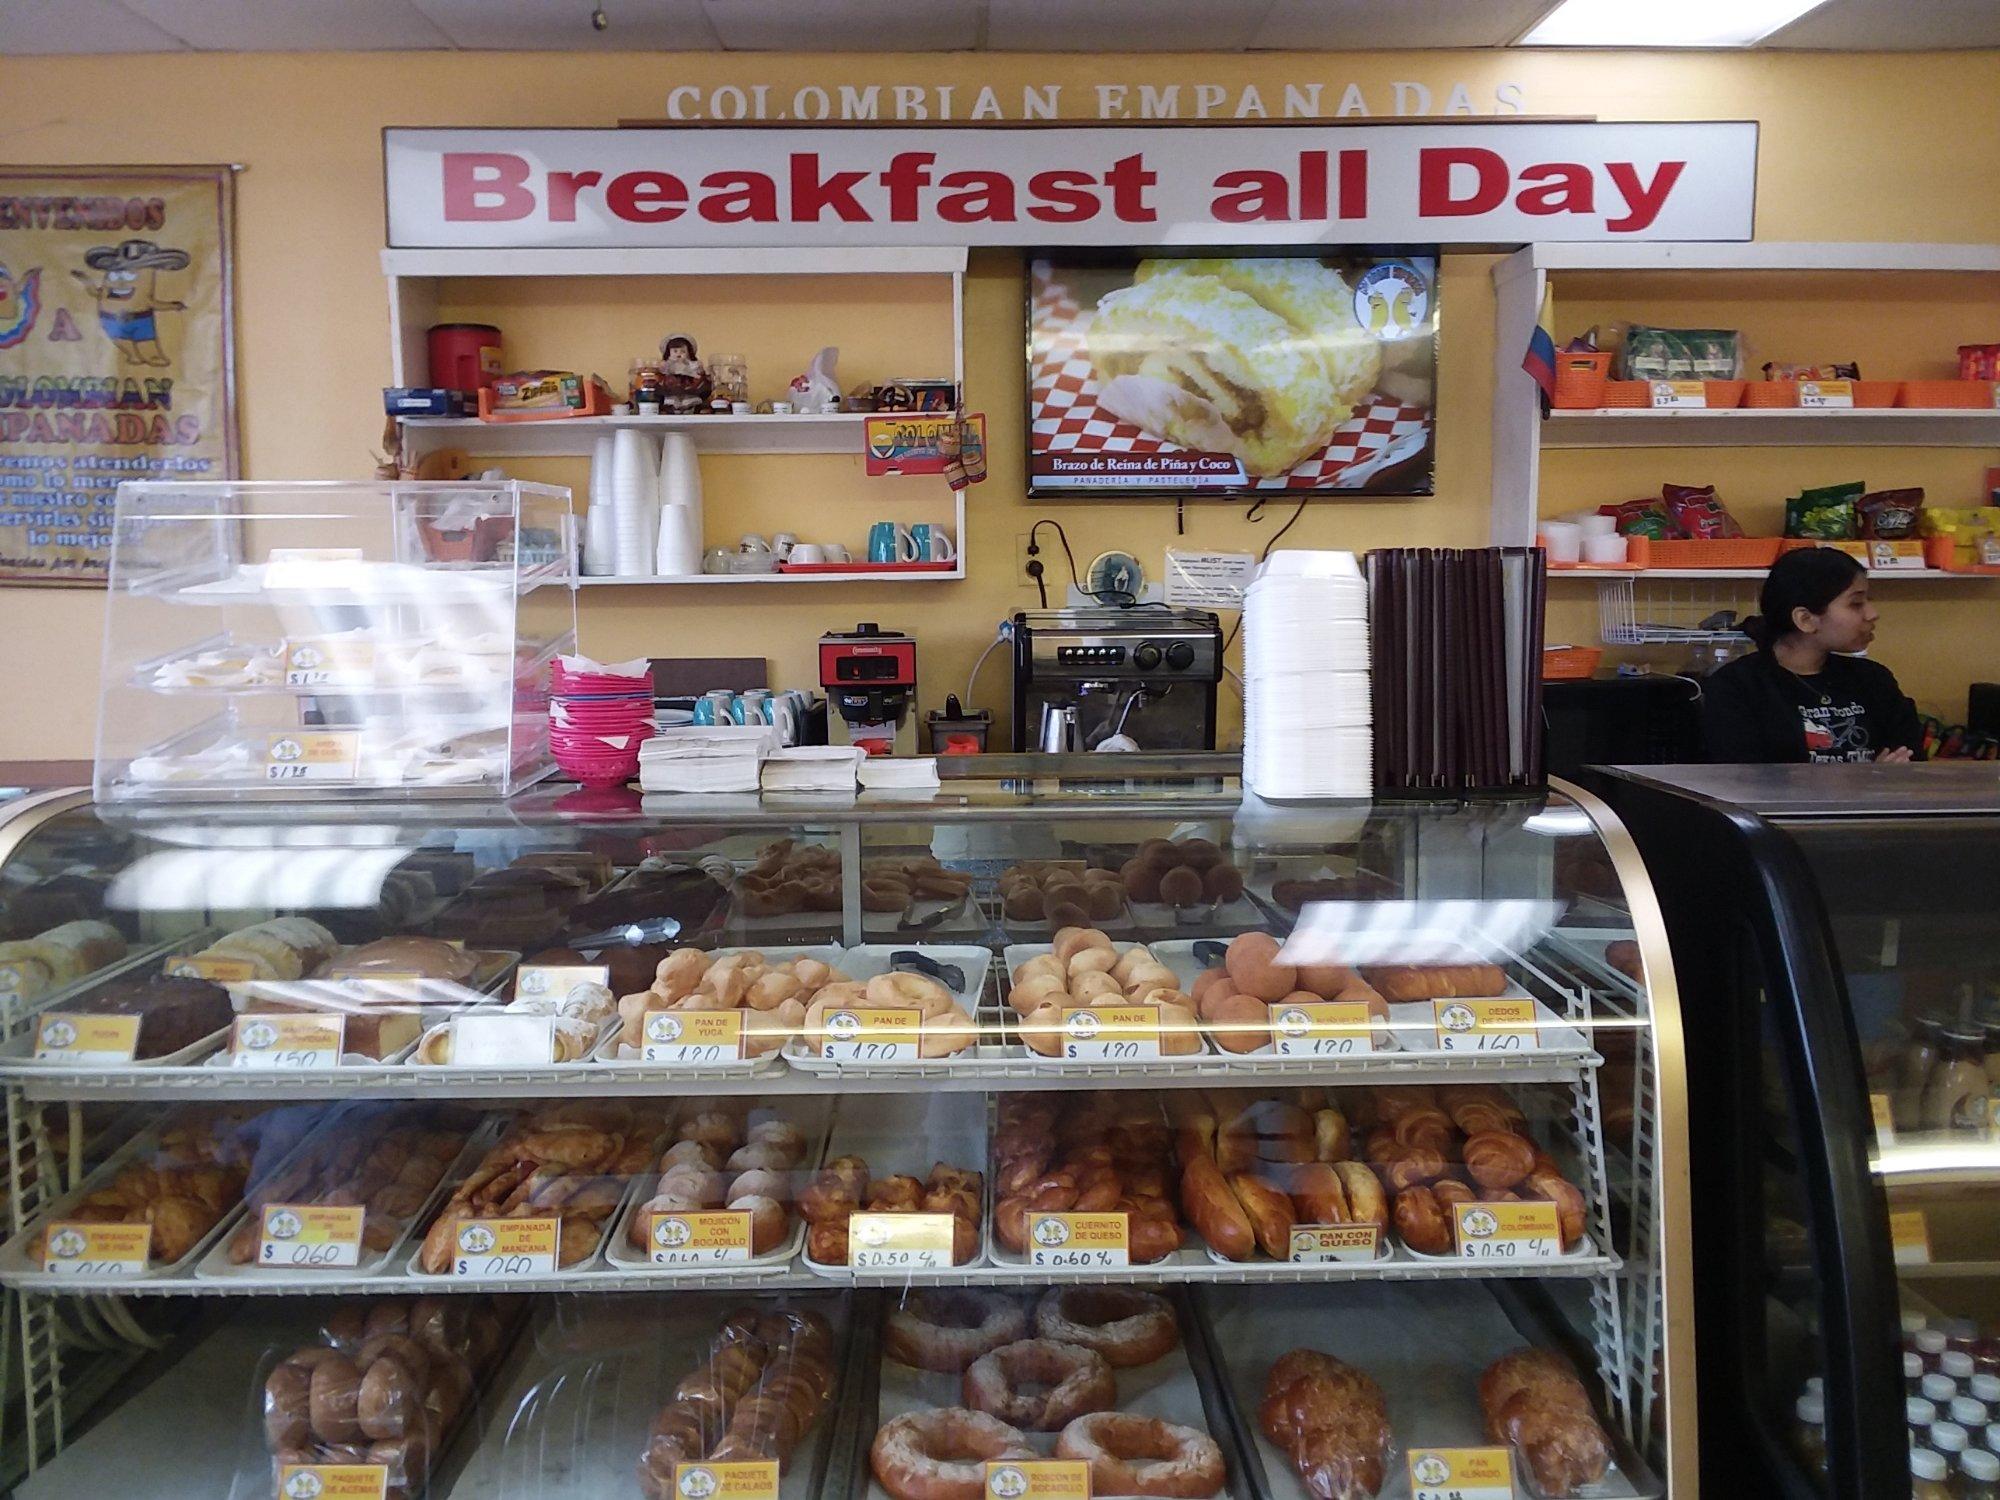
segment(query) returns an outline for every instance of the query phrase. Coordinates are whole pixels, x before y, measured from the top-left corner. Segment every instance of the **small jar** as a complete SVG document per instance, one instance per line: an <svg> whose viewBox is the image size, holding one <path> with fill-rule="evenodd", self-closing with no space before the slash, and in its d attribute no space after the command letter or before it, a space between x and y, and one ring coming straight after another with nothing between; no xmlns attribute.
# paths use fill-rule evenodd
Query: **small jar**
<svg viewBox="0 0 2000 1500"><path fill-rule="evenodd" d="M1920 1394L1926 1399L1931 1401L1941 1409L1947 1408L1958 1393L1956 1382L1941 1374L1933 1373L1925 1376L1920 1384Z"/></svg>
<svg viewBox="0 0 2000 1500"><path fill-rule="evenodd" d="M1828 1460L1824 1427L1825 1418L1823 1397L1819 1393L1808 1392L1795 1399L1792 1447L1806 1470L1810 1473L1824 1477L1828 1472Z"/></svg>
<svg viewBox="0 0 2000 1500"><path fill-rule="evenodd" d="M2000 1406L2000 1376L1981 1372L1974 1374L1967 1384L1968 1392L1972 1398L1985 1403L1988 1407Z"/></svg>
<svg viewBox="0 0 2000 1500"><path fill-rule="evenodd" d="M1905 1405L1906 1423L1914 1446L1927 1446L1928 1431L1937 1418L1937 1409L1933 1403L1920 1396L1907 1397Z"/></svg>
<svg viewBox="0 0 2000 1500"><path fill-rule="evenodd" d="M1912 1350L1905 1350L1902 1355L1903 1377L1907 1395L1921 1395L1921 1382L1925 1374L1921 1357Z"/></svg>
<svg viewBox="0 0 2000 1500"><path fill-rule="evenodd" d="M1911 1337L1911 1347L1922 1357L1926 1372L1935 1372L1939 1367L1938 1362L1947 1349L1947 1339L1942 1331L1934 1329L1924 1329Z"/></svg>
<svg viewBox="0 0 2000 1500"><path fill-rule="evenodd" d="M1976 1363L1971 1353L1954 1350L1948 1350L1939 1357L1938 1371L1961 1385L1968 1384L1976 1372Z"/></svg>
<svg viewBox="0 0 2000 1500"><path fill-rule="evenodd" d="M1991 1452L1980 1449L1969 1449L1959 1458L1959 1468L1954 1491L1956 1500L2000 1500L2000 1457Z"/></svg>
<svg viewBox="0 0 2000 1500"><path fill-rule="evenodd" d="M1945 1456L1950 1463L1955 1465L1959 1455L1970 1447L1969 1436L1965 1428L1951 1421L1937 1420L1930 1428L1929 1447Z"/></svg>
<svg viewBox="0 0 2000 1500"><path fill-rule="evenodd" d="M1908 1466L1912 1477L1911 1500L1953 1500L1947 1481L1951 1467L1939 1453L1923 1448L1911 1450Z"/></svg>
<svg viewBox="0 0 2000 1500"><path fill-rule="evenodd" d="M1989 1425L1991 1418L1986 1404L1971 1396L1960 1396L1951 1401L1948 1413L1949 1419L1971 1432L1979 1431Z"/></svg>

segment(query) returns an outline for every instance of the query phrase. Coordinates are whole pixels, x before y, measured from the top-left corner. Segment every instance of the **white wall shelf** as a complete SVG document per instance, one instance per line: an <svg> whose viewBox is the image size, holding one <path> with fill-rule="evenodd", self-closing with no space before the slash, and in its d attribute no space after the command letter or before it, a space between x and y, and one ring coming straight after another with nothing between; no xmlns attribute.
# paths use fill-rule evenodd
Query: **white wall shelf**
<svg viewBox="0 0 2000 1500"><path fill-rule="evenodd" d="M1538 441L1543 449L1651 447L1824 446L1921 446L2000 447L2000 409L1941 409L1865 408L1825 410L1769 409L1673 410L1627 409L1557 410L1541 423Z"/></svg>
<svg viewBox="0 0 2000 1500"><path fill-rule="evenodd" d="M962 563L950 570L900 573L875 572L819 573L713 574L626 577L582 576L577 580L580 587L630 586L867 584L910 584L962 580L965 576Z"/></svg>
<svg viewBox="0 0 2000 1500"><path fill-rule="evenodd" d="M1537 243L1509 255L1496 270L1496 279L1529 271L1605 271L1936 272L2000 272L2000 246L1972 243L1812 242L1751 241L1738 243L1708 242L1659 242L1644 244L1582 243Z"/></svg>
<svg viewBox="0 0 2000 1500"><path fill-rule="evenodd" d="M590 456L597 436L622 428L690 435L699 452L731 454L862 454L865 414L766 414L694 416L606 416L523 422L486 422L475 418L405 417L405 431L415 434L420 448L458 447L477 457L526 456Z"/></svg>
<svg viewBox="0 0 2000 1500"><path fill-rule="evenodd" d="M1552 583L1570 580L1606 583L1632 579L1689 581L1762 580L1770 570L1763 568L1681 568L1595 569L1580 567L1552 569L1547 575ZM1992 582L2000 575L1956 572L1925 568L1868 570L1871 582Z"/></svg>

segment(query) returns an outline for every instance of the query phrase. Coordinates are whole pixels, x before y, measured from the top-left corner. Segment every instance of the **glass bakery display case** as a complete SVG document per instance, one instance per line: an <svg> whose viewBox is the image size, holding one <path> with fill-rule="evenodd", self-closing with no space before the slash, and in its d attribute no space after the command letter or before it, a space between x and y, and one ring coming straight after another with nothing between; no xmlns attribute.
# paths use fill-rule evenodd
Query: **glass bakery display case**
<svg viewBox="0 0 2000 1500"><path fill-rule="evenodd" d="M23 977L0 1011L9 1164L5 1450L27 1500L129 1489L193 1496L767 1496L910 1500L1147 1495L1277 1500L1474 1495L1645 1497L1694 1492L1679 1026L1663 931L1629 840L1598 801L1566 788L1539 799L1272 807L1244 795L1226 758L1118 767L987 756L951 766L939 791L822 799L657 796L546 786L500 801L128 803L57 794L0 809L0 951Z"/></svg>
<svg viewBox="0 0 2000 1500"><path fill-rule="evenodd" d="M319 794L424 796L506 795L549 773L548 698L552 658L575 649L574 535L568 490L516 482L140 482L121 484L116 505L100 700L96 793L102 801L284 797L304 786Z"/></svg>
<svg viewBox="0 0 2000 1500"><path fill-rule="evenodd" d="M1987 1496L2000 1478L2000 1045L2000 782L1991 766L1961 762L1901 767L1626 767L1599 782L1640 843L1667 917L1691 1045L1688 1056L1704 1480L1784 1497Z"/></svg>

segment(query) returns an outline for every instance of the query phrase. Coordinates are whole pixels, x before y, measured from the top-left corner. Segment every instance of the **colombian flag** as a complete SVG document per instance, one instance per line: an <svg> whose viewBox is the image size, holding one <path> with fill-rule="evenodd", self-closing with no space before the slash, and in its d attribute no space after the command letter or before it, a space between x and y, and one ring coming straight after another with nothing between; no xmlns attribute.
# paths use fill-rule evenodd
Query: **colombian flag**
<svg viewBox="0 0 2000 1500"><path fill-rule="evenodd" d="M1555 351L1551 326L1553 322L1553 289L1546 289L1522 364L1523 369L1534 379L1541 392L1541 405L1544 416L1549 411L1555 384L1553 362Z"/></svg>

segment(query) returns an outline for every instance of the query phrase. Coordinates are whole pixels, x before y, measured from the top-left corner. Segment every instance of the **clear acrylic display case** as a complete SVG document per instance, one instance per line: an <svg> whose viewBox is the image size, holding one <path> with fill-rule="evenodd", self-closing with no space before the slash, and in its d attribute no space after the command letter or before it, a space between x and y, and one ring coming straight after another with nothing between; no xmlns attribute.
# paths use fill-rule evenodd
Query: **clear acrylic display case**
<svg viewBox="0 0 2000 1500"><path fill-rule="evenodd" d="M507 796L550 772L546 705L552 658L576 648L574 520L568 489L520 482L138 482L122 484L117 497L100 698L94 791L102 802L339 796Z"/></svg>

